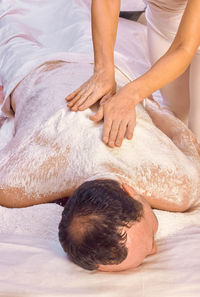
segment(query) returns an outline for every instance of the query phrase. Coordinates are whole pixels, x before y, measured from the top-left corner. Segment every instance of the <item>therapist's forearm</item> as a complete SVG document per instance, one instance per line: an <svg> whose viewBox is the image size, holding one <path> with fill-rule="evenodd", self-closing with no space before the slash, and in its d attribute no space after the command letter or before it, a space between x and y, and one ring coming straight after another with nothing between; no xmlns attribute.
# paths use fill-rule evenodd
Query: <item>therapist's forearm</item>
<svg viewBox="0 0 200 297"><path fill-rule="evenodd" d="M94 54L95 70L98 71L102 69L105 69L109 71L114 71L114 47L116 38L118 22L119 18L120 6L120 0L92 0L92 32L93 40Z"/></svg>
<svg viewBox="0 0 200 297"><path fill-rule="evenodd" d="M189 52L183 47L178 47L177 49L172 51L173 52L168 52L155 63L150 70L140 77L129 84L129 89L133 94L137 93L138 95L135 101L135 105L136 104L152 94L155 91L161 88L171 82L177 78L186 70L190 63L193 57L193 54Z"/></svg>

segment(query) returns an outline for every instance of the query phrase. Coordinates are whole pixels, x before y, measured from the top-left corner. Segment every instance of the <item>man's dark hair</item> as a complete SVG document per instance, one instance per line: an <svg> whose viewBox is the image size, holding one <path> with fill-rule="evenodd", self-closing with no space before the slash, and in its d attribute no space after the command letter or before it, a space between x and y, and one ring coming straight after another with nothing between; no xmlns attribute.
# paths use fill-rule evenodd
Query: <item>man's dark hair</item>
<svg viewBox="0 0 200 297"><path fill-rule="evenodd" d="M98 268L98 264L108 265L109 264L119 264L127 257L126 238L126 232L122 233L122 227L126 226L129 227L135 221L139 221L143 214L143 209L142 204L134 199L126 192L121 188L118 182L111 180L95 180L84 183L77 188L66 204L63 212L61 221L59 225L59 240L65 252L67 253L70 260L85 269L90 270L94 270Z"/></svg>

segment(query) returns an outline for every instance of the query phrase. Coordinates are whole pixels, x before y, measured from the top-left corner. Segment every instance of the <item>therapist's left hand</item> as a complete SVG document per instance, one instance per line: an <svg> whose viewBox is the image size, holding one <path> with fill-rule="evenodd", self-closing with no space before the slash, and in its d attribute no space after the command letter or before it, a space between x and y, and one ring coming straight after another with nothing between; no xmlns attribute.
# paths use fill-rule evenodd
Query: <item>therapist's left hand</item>
<svg viewBox="0 0 200 297"><path fill-rule="evenodd" d="M103 138L103 142L109 146L109 147L114 148L115 146L120 147L123 141L124 137L130 140L133 136L133 132L136 124L136 115L135 108L137 100L137 94L133 95L130 91L129 85L126 85L117 92L114 96L107 98L103 98L100 103L100 106L96 114L90 117L90 119L96 122L100 121L104 118Z"/></svg>

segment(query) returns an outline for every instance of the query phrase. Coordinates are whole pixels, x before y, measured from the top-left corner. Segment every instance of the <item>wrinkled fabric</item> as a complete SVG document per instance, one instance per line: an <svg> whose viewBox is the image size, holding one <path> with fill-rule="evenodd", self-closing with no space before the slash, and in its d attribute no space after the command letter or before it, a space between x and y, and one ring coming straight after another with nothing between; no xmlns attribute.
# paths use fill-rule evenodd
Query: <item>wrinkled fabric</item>
<svg viewBox="0 0 200 297"><path fill-rule="evenodd" d="M73 53L77 53L81 54L79 59L93 63L93 52L91 35L90 16L89 8L83 0L70 1L60 0L56 1L52 0L46 1L26 1L20 0L16 1L12 0L2 0L0 8L0 80L3 86L3 91L4 99L2 103L2 111L7 115L12 116L12 112L10 108L10 94L19 82L32 70L44 62L52 60L61 59L71 61L75 61L73 57ZM115 63L132 79L144 72L148 66L148 59L144 56L142 48L144 45L144 38L142 33L146 30L142 25L138 25L137 30L134 24L121 19L120 23L115 55ZM138 52L138 58L132 55L132 48ZM125 31L133 38L126 40ZM59 13L59 19L54 19ZM139 63L142 67L138 67Z"/></svg>

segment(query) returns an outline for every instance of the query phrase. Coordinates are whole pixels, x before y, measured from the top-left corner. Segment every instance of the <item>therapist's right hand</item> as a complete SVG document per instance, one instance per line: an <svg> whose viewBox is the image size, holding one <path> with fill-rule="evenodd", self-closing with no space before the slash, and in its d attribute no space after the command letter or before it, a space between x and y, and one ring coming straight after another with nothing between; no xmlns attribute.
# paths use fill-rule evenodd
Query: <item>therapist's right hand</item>
<svg viewBox="0 0 200 297"><path fill-rule="evenodd" d="M90 78L89 80L88 80L77 89L66 97L67 105L69 107L74 111L82 111L88 108L98 101L99 100L103 98L106 99L114 95L116 91L116 86L114 70L110 71L102 70L94 72L94 73Z"/></svg>

